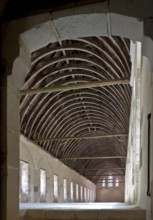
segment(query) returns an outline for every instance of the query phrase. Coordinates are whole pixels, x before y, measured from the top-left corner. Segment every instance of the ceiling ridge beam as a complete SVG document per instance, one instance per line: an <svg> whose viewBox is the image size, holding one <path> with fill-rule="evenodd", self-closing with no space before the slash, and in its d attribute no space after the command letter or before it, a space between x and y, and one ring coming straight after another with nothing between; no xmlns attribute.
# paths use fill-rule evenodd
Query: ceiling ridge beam
<svg viewBox="0 0 153 220"><path fill-rule="evenodd" d="M128 136L128 133L121 133L117 134L108 134L102 135L86 136L76 136L60 137L44 138L36 139L34 139L32 140L36 142L41 141L54 141L58 140L56 141L63 140L72 140L76 139L77 140L92 139L106 138L121 137Z"/></svg>
<svg viewBox="0 0 153 220"><path fill-rule="evenodd" d="M116 85L125 84L129 84L129 78L125 78L123 79L115 79L99 81L93 81L85 83L70 84L66 85L61 85L49 87L34 88L32 89L20 90L20 95L37 94L39 94L51 92L56 92L63 91L74 90L88 88L102 87Z"/></svg>

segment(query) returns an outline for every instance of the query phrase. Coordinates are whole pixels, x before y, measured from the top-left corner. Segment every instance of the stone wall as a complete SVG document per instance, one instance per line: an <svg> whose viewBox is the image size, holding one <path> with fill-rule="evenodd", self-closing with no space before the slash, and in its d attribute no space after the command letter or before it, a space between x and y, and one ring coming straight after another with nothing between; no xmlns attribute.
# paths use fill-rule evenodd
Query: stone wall
<svg viewBox="0 0 153 220"><path fill-rule="evenodd" d="M153 113L153 93L152 76L150 64L149 60L145 57L142 57L142 62L140 74L140 83L138 83L138 80L135 80L135 85L137 89L140 84L140 128L135 126L138 122L138 116L139 112L136 113L137 103L137 90L135 96L133 91L131 111L130 125L129 132L129 141L127 161L126 177L125 180L126 184L125 197L125 201L138 204L142 208L147 209L147 220L151 220L151 196L147 196L148 184L148 126L148 114ZM153 129L153 114L151 117L150 147L150 187L153 180L153 156L152 158L153 152L153 137L152 133ZM138 139L136 130L140 129L140 142L138 147L137 144Z"/></svg>
<svg viewBox="0 0 153 220"><path fill-rule="evenodd" d="M142 72L141 93L141 129L140 127L141 137L140 141L141 147L141 161L140 165L139 176L138 201L142 208L146 208L148 211L148 219L150 218L151 220L150 213L151 197L147 196L147 187L148 183L147 176L148 168L147 164L148 158L148 121L147 117L150 112L152 114L151 119L150 143L150 172L150 188L151 186L151 182L153 182L153 153L153 102L153 98L152 100L153 94L152 75L150 67L150 63L148 59L144 57L143 59L142 68Z"/></svg>
<svg viewBox="0 0 153 220"><path fill-rule="evenodd" d="M43 202L51 202L55 201L53 197L53 180L54 174L58 176L58 185L59 191L58 202L71 202L70 197L70 182L73 182L74 186L73 190L74 192L74 198L73 202L85 202L94 201L93 194L95 194L95 186L93 183L82 176L62 163L57 159L53 158L50 154L46 152L38 146L33 143L29 141L23 136L21 136L20 139L20 160L27 162L29 165L29 194L28 199L25 199L20 193L20 202L42 202L41 198L40 195L40 169L42 169L46 170L47 176L47 192L45 197L43 200ZM84 188L89 189L90 191L90 198L88 199L83 197L83 200L81 201L80 194L80 186L83 186L83 194L84 196ZM63 178L67 179L67 201L64 201L63 190ZM80 185L79 186L79 199L77 200L75 195L76 189L76 184Z"/></svg>
<svg viewBox="0 0 153 220"><path fill-rule="evenodd" d="M102 187L101 184L98 184L96 188L96 202L124 202L124 183L119 183L121 184L117 187Z"/></svg>
<svg viewBox="0 0 153 220"><path fill-rule="evenodd" d="M131 179L126 179L128 188L127 186L126 197L129 202L129 192L135 189L139 189L136 200L139 205L147 209L150 214L150 199L146 195L146 184L147 172L146 168L147 160L147 119L147 115L152 109L152 92L150 64L153 70L153 44L152 11L152 0L137 0L129 2L130 1L116 0L111 0L109 3L109 8L102 5L91 6L88 10L85 6L82 11L82 8L70 9L70 15L85 14L89 14L91 13L96 14L97 12L102 13L102 19L100 19L104 25L103 28L98 29L98 35L103 36L104 34L108 36L115 35L126 37L131 39L143 41L143 54L150 59L151 63L145 59L143 61L143 84L141 90L143 94L142 103L143 107L141 113L141 154L142 164L137 173L137 184L139 181L139 185L135 186L131 183ZM18 216L18 156L19 144L18 137L19 121L17 120L10 126L11 121L10 120L9 113L11 116L11 120L15 119L19 109L18 98L18 94L15 87L15 91L5 83L1 87L1 95L0 100L2 112L1 116L2 124L0 131L1 138L0 142L2 147L1 150L1 174L0 172L1 180L1 187L0 199L1 207L0 218L4 220L16 220ZM5 30L3 36L2 56L6 62L5 76L12 74L12 68L14 60L19 54L19 35L34 26L55 18L65 17L69 14L60 11L53 14L47 13L17 20L4 24ZM31 192L31 201L37 200L37 194L34 198L34 191L32 187ZM153 155L153 149L152 145L153 141L151 138L151 155ZM153 161L151 157L151 172L153 167ZM34 175L34 183L37 183L37 177ZM13 84L8 76L9 85ZM14 76L16 83L18 80L18 76ZM151 181L153 178L153 171L151 174ZM131 201L134 201L131 192ZM65 22L63 22L64 31L65 29ZM129 160L127 161L131 170ZM93 30L93 23L91 23L92 29ZM97 23L95 27L99 24L99 20ZM82 24L80 21L76 24ZM93 31L92 36L96 33ZM128 153L129 159L131 154ZM74 22L71 23L74 27ZM26 61L29 65L29 60ZM104 18L106 22L104 23ZM86 23L83 24L87 26ZM153 120L152 116L151 121Z"/></svg>

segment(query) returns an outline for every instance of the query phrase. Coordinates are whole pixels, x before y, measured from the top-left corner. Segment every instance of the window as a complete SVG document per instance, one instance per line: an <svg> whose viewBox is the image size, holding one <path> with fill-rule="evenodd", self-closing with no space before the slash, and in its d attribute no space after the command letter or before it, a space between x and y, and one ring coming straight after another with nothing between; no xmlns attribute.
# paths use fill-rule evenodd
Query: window
<svg viewBox="0 0 153 220"><path fill-rule="evenodd" d="M109 175L108 178L108 187L113 187L113 176Z"/></svg>
<svg viewBox="0 0 153 220"><path fill-rule="evenodd" d="M84 187L80 186L80 200L83 201L83 188Z"/></svg>
<svg viewBox="0 0 153 220"><path fill-rule="evenodd" d="M24 195L28 195L29 193L29 164L23 161L20 161L20 169L21 175L20 174L21 181L20 179L21 183L21 193Z"/></svg>
<svg viewBox="0 0 153 220"><path fill-rule="evenodd" d="M57 202L58 196L58 176L56 175L54 175L54 200L56 200Z"/></svg>
<svg viewBox="0 0 153 220"><path fill-rule="evenodd" d="M68 200L67 199L67 180L65 178L63 181L63 187L64 201Z"/></svg>
<svg viewBox="0 0 153 220"><path fill-rule="evenodd" d="M46 194L46 171L42 169L40 169L40 196L45 196Z"/></svg>
<svg viewBox="0 0 153 220"><path fill-rule="evenodd" d="M77 202L79 198L79 186L80 185L76 184L76 198Z"/></svg>
<svg viewBox="0 0 153 220"><path fill-rule="evenodd" d="M104 178L102 181L102 187L106 187L106 180Z"/></svg>
<svg viewBox="0 0 153 220"><path fill-rule="evenodd" d="M119 179L117 177L115 180L115 187L119 187Z"/></svg>
<svg viewBox="0 0 153 220"><path fill-rule="evenodd" d="M74 194L73 189L73 182L71 182L70 185L70 196L72 202L73 200L73 192Z"/></svg>

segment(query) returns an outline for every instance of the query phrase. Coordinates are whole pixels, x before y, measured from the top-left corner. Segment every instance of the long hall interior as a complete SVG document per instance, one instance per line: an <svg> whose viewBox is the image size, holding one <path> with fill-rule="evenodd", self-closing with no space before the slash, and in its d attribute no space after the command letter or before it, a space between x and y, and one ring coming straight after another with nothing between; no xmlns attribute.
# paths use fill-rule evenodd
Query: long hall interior
<svg viewBox="0 0 153 220"><path fill-rule="evenodd" d="M108 219L119 220L152 220L153 216L153 139L152 130L153 88L152 84L153 64L153 10L153 4L151 0L135 0L131 2L126 0L80 1L60 1L55 2L47 0L17 1L3 0L0 6L1 18L1 39L2 44L1 61L1 94L0 98L1 110L1 154L0 216L3 220L22 220L81 219L104 220Z"/></svg>

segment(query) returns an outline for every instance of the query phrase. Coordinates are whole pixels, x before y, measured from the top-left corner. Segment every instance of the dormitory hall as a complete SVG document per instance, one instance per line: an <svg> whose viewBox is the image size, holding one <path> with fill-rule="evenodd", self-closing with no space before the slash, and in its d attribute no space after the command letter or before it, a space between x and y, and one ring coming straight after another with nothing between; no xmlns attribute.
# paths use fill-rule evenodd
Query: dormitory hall
<svg viewBox="0 0 153 220"><path fill-rule="evenodd" d="M153 220L153 0L61 0L57 1L43 0L0 0L0 7L0 107L0 220L65 220L69 219L86 220Z"/></svg>

